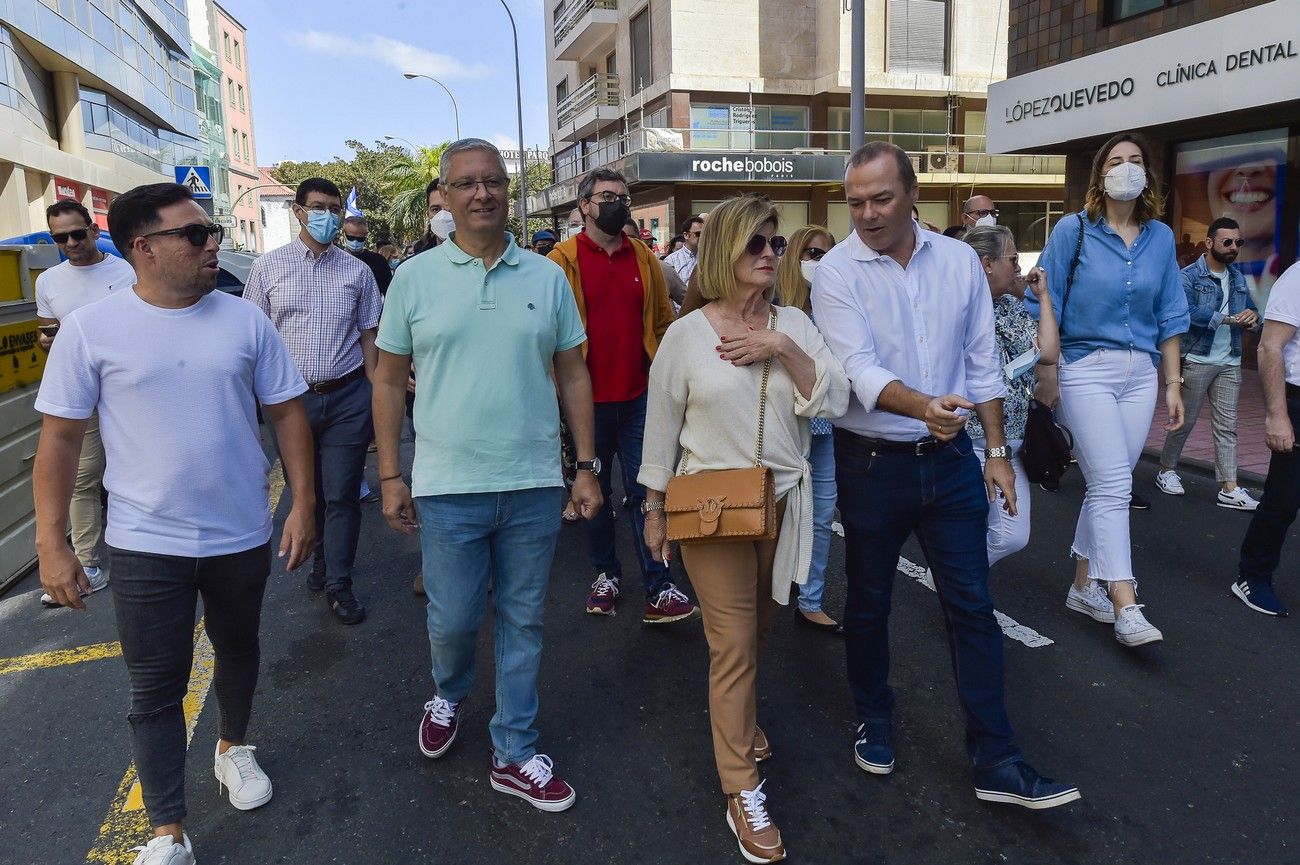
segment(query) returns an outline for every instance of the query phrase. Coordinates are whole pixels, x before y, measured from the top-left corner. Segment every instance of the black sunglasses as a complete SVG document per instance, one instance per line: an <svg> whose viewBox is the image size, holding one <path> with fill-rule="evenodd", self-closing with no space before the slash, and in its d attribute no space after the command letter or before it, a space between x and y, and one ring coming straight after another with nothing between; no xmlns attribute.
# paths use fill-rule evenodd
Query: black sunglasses
<svg viewBox="0 0 1300 865"><path fill-rule="evenodd" d="M204 247L210 238L215 238L219 245L224 237L224 226L216 223L202 224L195 223L180 227L148 233L142 237L163 236L182 236L192 245L196 247Z"/></svg>
<svg viewBox="0 0 1300 865"><path fill-rule="evenodd" d="M816 261L820 261L827 251L816 247L808 247L803 252L809 256L809 260Z"/></svg>
<svg viewBox="0 0 1300 865"><path fill-rule="evenodd" d="M55 244L60 245L66 244L70 239L79 242L84 241L87 237L89 233L89 228L83 228L65 232L54 233L51 235Z"/></svg>
<svg viewBox="0 0 1300 865"><path fill-rule="evenodd" d="M1226 247L1230 248L1234 247L1244 247L1244 239L1223 238L1219 241ZM56 243L57 241L57 235L56 237Z"/></svg>
<svg viewBox="0 0 1300 865"><path fill-rule="evenodd" d="M758 256L762 254L766 246L770 244L775 255L779 257L784 254L788 243L784 236L775 235L770 238L757 234L750 238L746 246L746 251L749 255Z"/></svg>

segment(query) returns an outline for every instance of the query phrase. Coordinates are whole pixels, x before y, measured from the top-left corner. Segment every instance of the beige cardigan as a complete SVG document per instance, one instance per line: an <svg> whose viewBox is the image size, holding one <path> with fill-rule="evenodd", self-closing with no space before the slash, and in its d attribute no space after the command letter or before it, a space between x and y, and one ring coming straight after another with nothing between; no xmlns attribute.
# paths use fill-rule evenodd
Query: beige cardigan
<svg viewBox="0 0 1300 865"><path fill-rule="evenodd" d="M643 452L638 482L650 489L665 491L670 478L680 470L683 447L691 452L687 473L752 467L757 432L759 400L763 363L737 367L717 356L718 337L702 310L696 310L673 323L663 338L650 370ZM811 442L809 417L839 418L847 409L851 387L843 370L806 314L792 307L777 307L777 329L786 334L815 361L816 375L810 398L804 399L779 360L773 362L769 382L762 462L773 471L777 497L786 496L786 508L780 532L773 576L773 598L783 604L788 603L791 583L806 584L811 557L812 529L811 473L808 458Z"/></svg>

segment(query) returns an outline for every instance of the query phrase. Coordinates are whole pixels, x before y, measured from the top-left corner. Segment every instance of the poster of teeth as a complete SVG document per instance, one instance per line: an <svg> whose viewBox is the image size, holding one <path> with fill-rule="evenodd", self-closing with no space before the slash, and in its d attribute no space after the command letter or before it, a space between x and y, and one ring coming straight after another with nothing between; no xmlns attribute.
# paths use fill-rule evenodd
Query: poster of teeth
<svg viewBox="0 0 1300 865"><path fill-rule="evenodd" d="M1262 311L1267 301L1269 290L1279 274L1279 250L1286 181L1287 132L1284 128L1191 142L1179 145L1175 162L1173 224L1177 236L1180 266L1186 266L1202 254L1209 224L1219 217L1230 217L1239 224L1244 245L1235 261L1247 276L1253 298Z"/></svg>

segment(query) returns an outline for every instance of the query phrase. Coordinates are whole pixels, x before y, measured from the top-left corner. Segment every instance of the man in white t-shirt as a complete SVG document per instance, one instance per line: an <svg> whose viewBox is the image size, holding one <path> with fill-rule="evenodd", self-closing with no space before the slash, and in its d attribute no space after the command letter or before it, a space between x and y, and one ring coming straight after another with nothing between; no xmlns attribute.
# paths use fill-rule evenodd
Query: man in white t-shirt
<svg viewBox="0 0 1300 865"><path fill-rule="evenodd" d="M64 200L51 205L46 211L47 225L56 244L68 260L38 275L35 288L41 347L46 351L50 349L61 320L77 308L104 298L113 292L129 287L135 283L135 271L122 259L102 253L96 246L99 231L85 207L76 201ZM76 481L69 511L73 548L86 574L91 593L107 587L107 579L101 568L103 521L101 490L104 468L104 456L97 417L91 416L82 445ZM58 606L46 592L40 599L45 606Z"/></svg>
<svg viewBox="0 0 1300 865"><path fill-rule="evenodd" d="M1279 564L1282 544L1300 509L1300 454L1296 449L1296 428L1300 426L1300 262L1288 268L1273 286L1265 309L1263 330L1257 353L1258 371L1266 408L1265 428L1266 442L1272 454L1263 494L1243 540L1240 553L1238 579L1231 587L1233 594L1250 608L1263 614L1286 617L1290 612L1273 591L1272 578Z"/></svg>
<svg viewBox="0 0 1300 865"><path fill-rule="evenodd" d="M106 535L116 622L131 683L130 721L133 751L145 807L155 834L134 865L193 865L191 846L183 831L186 736L182 706L189 680L197 599L203 598L205 627L215 651L220 726L214 770L235 808L248 811L270 800L273 786L244 742L259 665L258 624L270 564L269 464L262 449L257 420L257 402L274 428L293 499L278 552L291 571L304 561L313 546L315 498L310 428L299 397L307 388L280 336L260 310L214 289L221 232L180 184L155 184L136 188L116 198L109 211L110 231L138 274L137 284L68 314L48 358L35 407L45 415L33 476L41 583L61 605L82 609L88 580L64 538L65 517L88 417L98 410L105 452L109 513Z"/></svg>

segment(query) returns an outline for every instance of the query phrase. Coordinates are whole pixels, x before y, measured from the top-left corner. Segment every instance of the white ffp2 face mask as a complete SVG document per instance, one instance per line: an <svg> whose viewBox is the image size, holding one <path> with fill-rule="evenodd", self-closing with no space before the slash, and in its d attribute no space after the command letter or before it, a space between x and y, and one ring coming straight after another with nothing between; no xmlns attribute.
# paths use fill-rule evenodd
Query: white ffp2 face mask
<svg viewBox="0 0 1300 865"><path fill-rule="evenodd" d="M455 229L454 217L449 211L444 209L429 219L429 224L430 232L444 242Z"/></svg>
<svg viewBox="0 0 1300 865"><path fill-rule="evenodd" d="M1124 162L1115 166L1106 173L1104 180L1105 191L1110 198L1122 202L1132 201L1140 196L1147 186L1146 172L1142 166L1131 162Z"/></svg>
<svg viewBox="0 0 1300 865"><path fill-rule="evenodd" d="M811 260L800 260L800 266L801 274L805 280L811 284L813 280L814 275L819 264L819 261Z"/></svg>
<svg viewBox="0 0 1300 865"><path fill-rule="evenodd" d="M990 214L978 218L975 223L975 226L997 226L997 218Z"/></svg>

